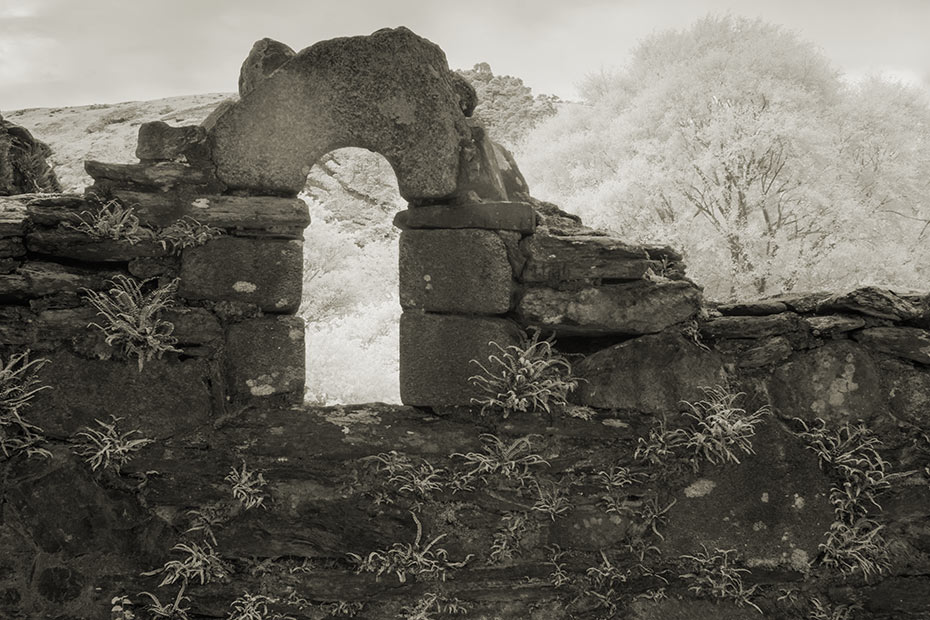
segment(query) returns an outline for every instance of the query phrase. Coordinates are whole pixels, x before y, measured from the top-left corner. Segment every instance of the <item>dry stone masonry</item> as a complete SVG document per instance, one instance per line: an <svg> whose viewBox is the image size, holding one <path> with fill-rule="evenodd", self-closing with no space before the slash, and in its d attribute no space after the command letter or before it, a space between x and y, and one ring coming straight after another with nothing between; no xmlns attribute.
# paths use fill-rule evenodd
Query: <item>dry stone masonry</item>
<svg viewBox="0 0 930 620"><path fill-rule="evenodd" d="M476 620L833 618L926 619L930 601L930 297L866 288L847 294L800 295L725 305L704 303L678 252L663 246L630 246L531 196L513 158L470 119L476 94L449 69L439 47L401 28L319 43L299 52L268 38L255 44L241 71L238 94L198 127L142 124L135 164L85 163L94 182L85 195L29 194L0 198L0 353L5 361L26 350L49 361L36 372L44 386L25 407L0 409L0 439L23 437L14 413L36 425L50 457L0 454L0 618L153 618L150 593L177 618L272 617L300 620L470 617ZM303 230L309 223L307 208L296 196L316 159L344 145L370 148L390 161L409 207L394 217L400 233L400 377L403 406L367 405L321 408L303 406L304 327L299 318ZM571 395L576 414L478 416L471 400L481 394L468 379L498 346L516 344L531 327L553 334L581 381ZM734 406L761 413L750 451L729 460L673 457L699 440L682 436L696 405L715 385L743 394ZM119 348L91 300L122 282L140 283L139 299L165 294L173 301L149 316L147 337L171 336L169 349L146 356ZM879 439L869 476L842 478L801 436L821 421L833 428L864 423ZM854 506L862 489L879 494L853 526L888 541L887 565L875 573L843 572L824 560L844 530L840 506ZM92 468L78 455L82 433L111 417L149 441L122 468ZM853 538L847 552L871 554ZM181 566L206 566L203 579ZM114 298L131 306L131 287Z"/></svg>

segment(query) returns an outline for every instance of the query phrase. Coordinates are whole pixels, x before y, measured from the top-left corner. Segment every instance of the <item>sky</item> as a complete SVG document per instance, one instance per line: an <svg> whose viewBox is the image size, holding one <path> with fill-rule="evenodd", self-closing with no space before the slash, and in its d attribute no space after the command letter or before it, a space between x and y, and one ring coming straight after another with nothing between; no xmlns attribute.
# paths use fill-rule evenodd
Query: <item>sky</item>
<svg viewBox="0 0 930 620"><path fill-rule="evenodd" d="M853 82L873 72L930 88L930 0L473 0L469 1L407 0L0 0L0 112L30 107L58 107L162 98L171 96L236 91L239 68L255 40L270 36L298 50L324 39L370 33L382 27L406 26L444 48L451 68L469 68L480 61L489 63L494 73L518 76L536 92L577 99L576 85L588 74L623 67L637 41L666 29L682 29L706 15L746 16L785 26L816 45Z"/></svg>

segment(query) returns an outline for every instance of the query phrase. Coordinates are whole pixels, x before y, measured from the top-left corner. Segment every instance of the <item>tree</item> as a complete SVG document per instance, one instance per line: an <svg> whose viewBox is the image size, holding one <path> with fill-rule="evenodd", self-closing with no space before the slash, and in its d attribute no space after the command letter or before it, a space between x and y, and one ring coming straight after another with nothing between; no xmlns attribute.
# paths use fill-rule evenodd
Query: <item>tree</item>
<svg viewBox="0 0 930 620"><path fill-rule="evenodd" d="M582 87L586 103L565 108L531 135L518 157L534 193L580 214L590 224L608 228L635 241L654 241L677 244L685 251L691 271L705 286L710 297L758 296L803 288L856 284L863 274L839 270L828 258L854 255L867 233L862 221L881 222L868 240L889 250L899 264L902 256L883 212L867 196L907 195L907 217L926 208L926 176L920 174L920 156L889 160L887 148L909 145L910 153L928 149L925 137L907 134L908 124L892 119L895 130L877 127L863 90L845 88L827 59L792 33L757 20L727 17L702 19L687 30L658 33L638 45L624 71L589 76ZM865 168L849 164L876 146L869 137L879 131L892 142L882 144L882 182L870 186ZM901 95L901 105L912 117L926 118L927 105ZM876 113L887 96L873 95ZM896 281L916 281L913 270ZM886 183L896 178L892 193Z"/></svg>

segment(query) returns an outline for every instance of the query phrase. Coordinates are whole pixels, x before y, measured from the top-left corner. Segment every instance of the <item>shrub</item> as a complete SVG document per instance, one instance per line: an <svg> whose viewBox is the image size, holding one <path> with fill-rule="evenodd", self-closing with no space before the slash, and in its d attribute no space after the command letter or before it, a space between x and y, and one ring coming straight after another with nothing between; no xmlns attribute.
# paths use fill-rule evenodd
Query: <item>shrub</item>
<svg viewBox="0 0 930 620"><path fill-rule="evenodd" d="M178 280L174 280L165 286L155 288L146 293L142 291L149 280L139 282L132 278L119 274L109 281L111 288L104 293L83 288L84 297L105 320L104 325L90 323L106 334L106 343L121 350L124 355L137 358L140 373L145 361L161 356L166 352L180 352L172 346L178 341L172 335L174 325L159 318L161 311L173 306Z"/></svg>
<svg viewBox="0 0 930 620"><path fill-rule="evenodd" d="M500 355L489 355L487 367L476 360L470 360L479 367L483 374L470 377L469 381L486 393L487 397L471 400L475 404L481 405L482 415L489 409L500 409L506 419L512 412L541 411L551 413L550 404L562 406L567 405L567 394L577 388L579 379L572 376L572 368L568 360L553 350L554 337L539 341L540 331L535 329L531 338L524 336L520 345L510 345L505 348L493 341L488 343L499 351Z"/></svg>

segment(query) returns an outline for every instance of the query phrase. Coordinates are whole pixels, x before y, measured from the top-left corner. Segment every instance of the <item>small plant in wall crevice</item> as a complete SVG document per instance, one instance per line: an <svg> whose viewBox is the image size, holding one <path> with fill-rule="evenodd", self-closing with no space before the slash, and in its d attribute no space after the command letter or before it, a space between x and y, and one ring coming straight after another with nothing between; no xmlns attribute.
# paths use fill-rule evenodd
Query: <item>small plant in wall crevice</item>
<svg viewBox="0 0 930 620"><path fill-rule="evenodd" d="M107 469L112 467L116 474L120 474L122 467L132 459L133 453L154 442L146 438L133 439L129 438L139 432L134 430L123 433L118 432L117 425L123 418L110 415L111 423L95 419L100 429L86 427L75 436L79 438L75 451L79 456L84 457L86 462L91 465L93 472L100 468Z"/></svg>
<svg viewBox="0 0 930 620"><path fill-rule="evenodd" d="M10 355L5 363L0 358L0 451L6 459L22 451L28 456L38 456L51 457L51 453L39 446L45 439L43 430L23 417L22 410L29 406L36 394L51 387L41 383L37 373L50 361L44 358L29 360L29 350L21 353Z"/></svg>
<svg viewBox="0 0 930 620"><path fill-rule="evenodd" d="M240 471L233 467L230 472L224 479L232 485L232 494L241 504L247 510L258 507L267 508L264 503L267 496L264 487L268 485L261 472L249 471L244 460Z"/></svg>
<svg viewBox="0 0 930 620"><path fill-rule="evenodd" d="M761 614L762 611L751 599L758 586L754 585L746 587L742 580L743 576L750 573L749 569L735 567L731 555L736 553L734 549L728 550L715 549L711 552L702 544L703 551L693 555L683 555L679 558L692 562L692 568L690 572L680 575L681 578L689 580L692 584L687 588L699 596L711 598L731 600L741 607L745 605L751 606Z"/></svg>
<svg viewBox="0 0 930 620"><path fill-rule="evenodd" d="M172 335L174 328L173 324L160 318L161 311L173 306L178 283L177 278L164 286L154 288L147 286L150 280L138 281L130 277L119 274L109 281L110 288L103 292L83 289L84 298L93 306L104 319L103 324L91 323L105 334L107 345L119 348L126 357L136 357L140 373L145 362L169 352L181 352L173 346L178 340Z"/></svg>
<svg viewBox="0 0 930 620"><path fill-rule="evenodd" d="M541 412L552 413L552 406L566 407L568 393L575 390L580 380L573 376L570 362L553 349L554 337L540 340L540 332L537 328L530 338L524 335L520 344L503 347L492 340L489 344L500 353L490 355L486 364L475 360L471 360L482 372L469 378L470 382L488 395L471 401L480 406L482 415L491 410L501 411L503 419L515 412Z"/></svg>

